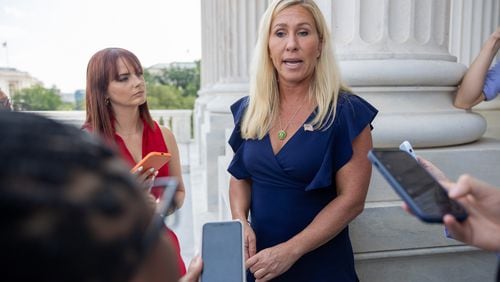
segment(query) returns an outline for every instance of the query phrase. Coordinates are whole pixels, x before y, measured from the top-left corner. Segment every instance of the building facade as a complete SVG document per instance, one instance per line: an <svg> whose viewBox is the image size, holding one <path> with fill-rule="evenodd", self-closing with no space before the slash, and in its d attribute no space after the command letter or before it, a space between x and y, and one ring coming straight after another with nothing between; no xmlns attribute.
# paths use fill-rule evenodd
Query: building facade
<svg viewBox="0 0 500 282"><path fill-rule="evenodd" d="M0 67L0 88L10 97L17 91L21 89L30 87L34 85L41 84L41 82L26 72L20 71L14 68Z"/></svg>

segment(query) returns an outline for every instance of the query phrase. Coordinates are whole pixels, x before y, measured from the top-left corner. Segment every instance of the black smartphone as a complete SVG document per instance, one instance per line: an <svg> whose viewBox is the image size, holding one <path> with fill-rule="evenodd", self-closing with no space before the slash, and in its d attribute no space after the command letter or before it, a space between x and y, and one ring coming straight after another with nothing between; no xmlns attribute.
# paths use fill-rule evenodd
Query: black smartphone
<svg viewBox="0 0 500 282"><path fill-rule="evenodd" d="M414 158L407 152L399 150L388 150L374 149L369 152L368 157L373 164L399 195L408 205L412 212L420 219L425 222L433 222L442 223L443 216L446 214L452 214L458 221L463 221L467 216L466 210L455 200L449 198L447 192L431 174Z"/></svg>
<svg viewBox="0 0 500 282"><path fill-rule="evenodd" d="M201 282L238 282L246 280L245 273L243 243L243 227L241 221L233 221L209 222L203 225L202 232L202 250L203 268L201 278Z"/></svg>

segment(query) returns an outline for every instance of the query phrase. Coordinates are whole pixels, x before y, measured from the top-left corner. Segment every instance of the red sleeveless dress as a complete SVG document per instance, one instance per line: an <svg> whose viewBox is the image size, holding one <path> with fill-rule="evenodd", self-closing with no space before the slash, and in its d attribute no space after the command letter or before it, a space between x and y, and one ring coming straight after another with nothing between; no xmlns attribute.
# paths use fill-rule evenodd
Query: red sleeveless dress
<svg viewBox="0 0 500 282"><path fill-rule="evenodd" d="M168 152L166 144L158 124L154 121L154 130L145 122L143 121L142 151L142 157L145 157L149 153L154 151L159 152ZM170 238L176 251L180 275L183 276L186 272L186 268L181 256L179 241L175 233L171 230L167 228L167 234ZM133 167L136 163L121 137L115 133L115 141L123 158ZM169 174L169 168L167 164L159 170L157 177L168 176ZM159 198L163 190L153 187L151 191L155 198Z"/></svg>

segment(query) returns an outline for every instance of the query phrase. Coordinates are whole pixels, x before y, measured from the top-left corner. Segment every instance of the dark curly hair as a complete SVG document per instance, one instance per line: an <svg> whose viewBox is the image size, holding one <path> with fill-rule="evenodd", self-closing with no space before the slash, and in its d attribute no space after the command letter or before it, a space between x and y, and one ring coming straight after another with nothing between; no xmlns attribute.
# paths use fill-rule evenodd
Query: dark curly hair
<svg viewBox="0 0 500 282"><path fill-rule="evenodd" d="M144 195L117 154L94 137L83 131L34 114L0 111L0 256L2 263L0 274L2 281L128 281L138 267L144 255L142 240L147 226L151 219L151 213Z"/></svg>

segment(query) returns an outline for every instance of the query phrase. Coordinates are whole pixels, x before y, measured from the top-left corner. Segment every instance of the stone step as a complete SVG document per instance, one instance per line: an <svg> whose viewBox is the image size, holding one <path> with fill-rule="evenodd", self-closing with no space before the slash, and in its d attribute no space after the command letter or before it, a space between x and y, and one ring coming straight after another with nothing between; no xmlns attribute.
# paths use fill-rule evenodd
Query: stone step
<svg viewBox="0 0 500 282"><path fill-rule="evenodd" d="M356 268L360 281L381 282L398 282L402 281L409 282L439 282L448 281L459 282L482 281L495 281L497 262L496 258L494 254L466 247L450 248L424 250L424 252L411 250L403 250L391 252L385 252L383 256L377 253L373 254L355 255L355 260Z"/></svg>
<svg viewBox="0 0 500 282"><path fill-rule="evenodd" d="M493 253L482 251L446 237L444 233L444 227L440 224L426 224L403 211L400 206L400 201L386 203L368 204L363 213L350 224L350 234L355 255L356 268L361 281L465 281L492 281L495 276L497 259Z"/></svg>

